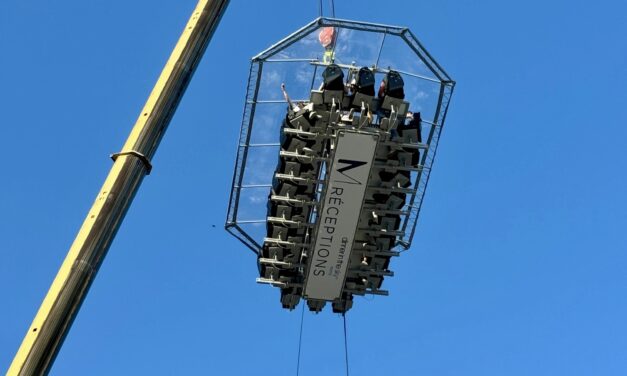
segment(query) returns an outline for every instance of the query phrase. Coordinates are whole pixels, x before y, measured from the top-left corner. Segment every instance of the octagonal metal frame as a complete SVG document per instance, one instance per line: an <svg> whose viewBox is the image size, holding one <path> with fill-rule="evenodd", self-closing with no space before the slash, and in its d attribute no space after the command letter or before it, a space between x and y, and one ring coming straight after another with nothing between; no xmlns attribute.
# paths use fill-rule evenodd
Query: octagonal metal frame
<svg viewBox="0 0 627 376"><path fill-rule="evenodd" d="M277 146L275 145L251 145L250 139L258 98L264 64L280 62L309 62L313 64L324 65L319 59L293 59L277 57L279 53L318 29L324 27L334 27L383 34L376 65L369 68L376 72L384 72L388 71L377 66L387 35L400 37L436 78L397 70L402 75L429 81L439 84L439 90L436 108L432 119L423 119L423 123L430 125L426 143L429 148L421 157L420 163L424 168L418 172L413 185L417 192L407 204L409 213L402 225L402 232L408 235L398 241L394 248L398 250L407 250L411 246L429 178L436 154L442 129L444 124L455 83L439 64L432 57L408 28L395 26L323 17L319 17L285 38L252 58L251 63L236 158L225 228L230 233L256 254L260 254L261 244L240 226L246 223L263 223L262 219L249 221L238 219L238 214L242 189L256 187L242 185L249 149L253 146ZM288 103L282 100L275 103Z"/></svg>

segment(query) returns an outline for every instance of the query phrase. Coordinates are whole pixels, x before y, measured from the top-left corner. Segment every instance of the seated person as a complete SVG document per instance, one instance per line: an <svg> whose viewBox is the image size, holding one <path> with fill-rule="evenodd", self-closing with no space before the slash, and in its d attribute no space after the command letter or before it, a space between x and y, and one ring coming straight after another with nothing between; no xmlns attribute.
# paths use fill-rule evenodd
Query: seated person
<svg viewBox="0 0 627 376"><path fill-rule="evenodd" d="M381 100L386 96L390 96L399 99L404 99L404 82L400 74L396 71L390 70L386 75L382 81L379 88L378 92L378 96Z"/></svg>

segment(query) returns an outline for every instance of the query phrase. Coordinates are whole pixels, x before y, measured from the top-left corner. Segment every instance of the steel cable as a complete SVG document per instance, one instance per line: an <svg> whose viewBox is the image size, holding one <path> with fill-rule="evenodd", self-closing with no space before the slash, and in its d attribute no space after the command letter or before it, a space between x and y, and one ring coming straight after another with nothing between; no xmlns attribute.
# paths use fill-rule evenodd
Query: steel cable
<svg viewBox="0 0 627 376"><path fill-rule="evenodd" d="M298 349L297 362L297 371L296 375L298 376L299 375L300 363L301 347L302 343L302 338L303 328L305 305L303 301L302 305L301 314L301 319L299 337Z"/></svg>
<svg viewBox="0 0 627 376"><path fill-rule="evenodd" d="M345 356L346 375L349 376L349 372L348 353L347 336L346 321L346 317L345 313L342 314L343 318L344 340Z"/></svg>

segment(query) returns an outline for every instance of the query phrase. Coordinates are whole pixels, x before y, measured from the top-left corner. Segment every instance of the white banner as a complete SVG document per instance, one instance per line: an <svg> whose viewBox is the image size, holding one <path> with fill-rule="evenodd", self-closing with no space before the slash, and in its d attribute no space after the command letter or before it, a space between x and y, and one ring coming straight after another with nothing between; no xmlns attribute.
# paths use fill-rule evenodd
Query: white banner
<svg viewBox="0 0 627 376"><path fill-rule="evenodd" d="M343 132L338 134L335 152L329 174L329 183L322 202L319 214L316 237L314 242L304 289L304 294L307 298L331 301L340 297L347 269L350 259L350 254L361 211L369 175L376 150L378 135L350 132Z"/></svg>

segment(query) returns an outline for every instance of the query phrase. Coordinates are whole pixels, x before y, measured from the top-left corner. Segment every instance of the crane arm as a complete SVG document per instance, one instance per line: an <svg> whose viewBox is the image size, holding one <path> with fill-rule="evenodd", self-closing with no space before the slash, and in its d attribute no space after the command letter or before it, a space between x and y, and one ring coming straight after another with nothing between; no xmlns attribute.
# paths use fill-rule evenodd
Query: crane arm
<svg viewBox="0 0 627 376"><path fill-rule="evenodd" d="M114 163L99 193L37 313L6 375L46 375L50 368L103 260L144 177L150 172L151 166L150 162L208 44L228 5L229 0L199 0L197 5L136 122L121 152L113 155Z"/></svg>

